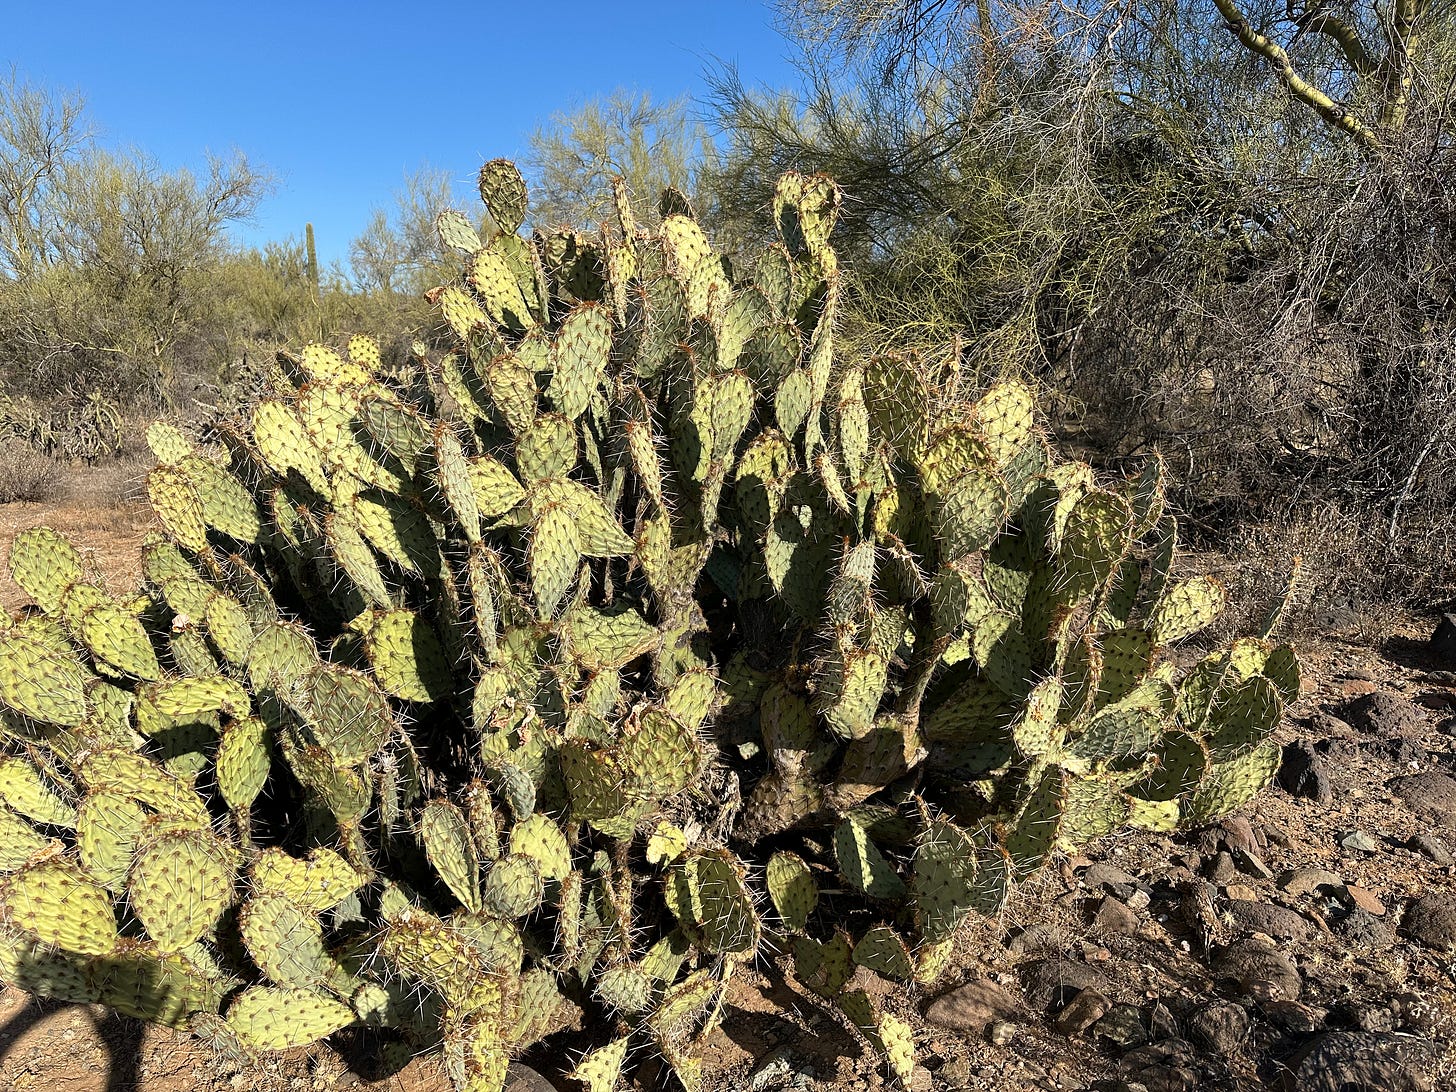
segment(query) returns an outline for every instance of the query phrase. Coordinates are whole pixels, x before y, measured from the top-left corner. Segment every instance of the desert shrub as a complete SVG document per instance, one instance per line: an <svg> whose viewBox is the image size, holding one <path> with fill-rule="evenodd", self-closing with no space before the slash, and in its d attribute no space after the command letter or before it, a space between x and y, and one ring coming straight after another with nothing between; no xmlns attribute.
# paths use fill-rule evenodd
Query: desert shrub
<svg viewBox="0 0 1456 1092"><path fill-rule="evenodd" d="M9 438L0 440L0 503L45 501L54 497L60 489L62 470L55 460L24 440Z"/></svg>
<svg viewBox="0 0 1456 1092"><path fill-rule="evenodd" d="M485 238L458 212L439 218L440 237L464 256L466 275L431 293L455 344L386 376L372 338L280 357L265 400L214 427L227 459L158 424L148 491L166 533L145 546L146 588L121 600L85 579L73 549L45 528L18 536L9 567L39 608L0 632L6 758L0 761L0 976L23 987L182 1026L235 1053L301 1045L353 1025L378 1030L397 1059L438 1044L459 1089L500 1089L510 1056L578 1022L591 1042L574 1073L594 1089L610 1089L646 1045L691 1089L702 1079L692 1048L720 1018L735 967L782 952L808 990L852 1021L908 1085L915 1053L908 1024L851 981L857 968L899 983L932 983L951 961L958 927L1063 850L1127 826L1164 831L1207 822L1252 798L1279 764L1272 733L1299 680L1289 647L1245 638L1179 671L1168 650L1215 621L1225 597L1216 580L1174 577L1177 536L1160 459L1114 482L1056 456L1035 424L1031 390L1013 379L974 389L905 355L861 359L838 351L841 278L829 238L840 196L827 177L785 174L773 194L780 238L746 275L723 261L694 219L669 213L655 234L640 229L618 188L618 230L595 241L567 232L524 240L525 186L512 165L489 162L479 184L497 232Z"/></svg>

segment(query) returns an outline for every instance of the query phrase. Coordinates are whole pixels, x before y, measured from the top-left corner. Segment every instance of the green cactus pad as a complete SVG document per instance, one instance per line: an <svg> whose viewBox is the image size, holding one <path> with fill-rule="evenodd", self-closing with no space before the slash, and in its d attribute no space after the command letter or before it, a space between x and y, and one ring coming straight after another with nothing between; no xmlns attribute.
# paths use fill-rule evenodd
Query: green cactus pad
<svg viewBox="0 0 1456 1092"><path fill-rule="evenodd" d="M367 879L337 853L324 847L317 847L310 851L306 859L295 858L275 847L266 850L254 860L249 874L255 892L279 895L298 907L321 913L336 906L362 886Z"/></svg>
<svg viewBox="0 0 1456 1092"><path fill-rule="evenodd" d="M543 878L547 880L562 880L571 872L571 852L566 837L556 823L547 816L538 814L529 816L518 823L512 828L509 839L510 853L528 856L535 861Z"/></svg>
<svg viewBox="0 0 1456 1092"><path fill-rule="evenodd" d="M269 733L266 725L261 719L249 717L232 721L223 731L215 757L215 776L220 794L229 808L236 810L251 807L267 781L270 764Z"/></svg>
<svg viewBox="0 0 1456 1092"><path fill-rule="evenodd" d="M532 585L539 611L544 618L553 615L574 577L582 554L580 537L575 519L567 506L558 504L544 507L537 516L528 558Z"/></svg>
<svg viewBox="0 0 1456 1092"><path fill-rule="evenodd" d="M745 955L756 950L760 935L760 924L744 880L743 868L731 853L719 849L689 853L674 863L666 891L668 904L684 928L699 946L712 953Z"/></svg>
<svg viewBox="0 0 1456 1092"><path fill-rule="evenodd" d="M178 468L192 484L199 499L201 517L206 525L240 542L257 543L262 530L261 516L256 502L243 485L232 473L212 460L197 456L190 456L180 461Z"/></svg>
<svg viewBox="0 0 1456 1092"><path fill-rule="evenodd" d="M306 988L266 987L258 986L246 990L233 1001L226 1013L227 1024L239 1041L252 1048L262 1050L282 1050L314 1043L353 1023L356 1016L351 1008L329 996Z"/></svg>
<svg viewBox="0 0 1456 1092"><path fill-rule="evenodd" d="M842 821L835 829L833 841L834 854L841 874L854 888L875 899L894 899L904 894L906 888L895 868L870 838L868 830L859 819L851 818Z"/></svg>
<svg viewBox="0 0 1456 1092"><path fill-rule="evenodd" d="M513 853L494 862L490 867L481 886L481 903L488 912L507 919L523 917L537 908L543 894L541 865L534 856L523 853Z"/></svg>
<svg viewBox="0 0 1456 1092"><path fill-rule="evenodd" d="M477 179L480 197L500 231L507 234L513 234L520 230L526 216L528 195L526 185L519 169L509 159L495 159L483 164Z"/></svg>
<svg viewBox="0 0 1456 1092"><path fill-rule="evenodd" d="M778 851L768 862L766 873L766 884L775 909L786 928L795 933L802 933L818 903L819 889L807 865L798 855L785 851Z"/></svg>
<svg viewBox="0 0 1456 1092"><path fill-rule="evenodd" d="M431 702L449 696L453 684L444 650L433 628L424 617L410 610L391 610L380 613L375 619L367 640L369 658L377 681L390 694L410 701Z"/></svg>
<svg viewBox="0 0 1456 1092"><path fill-rule="evenodd" d="M39 824L74 829L77 819L76 807L66 796L62 787L25 758L13 756L0 759L0 801L14 811Z"/></svg>
<svg viewBox="0 0 1456 1092"><path fill-rule="evenodd" d="M1228 596L1224 587L1215 578L1204 576L1192 578L1168 590L1154 608L1147 620L1154 644L1167 645L1187 637L1207 627L1221 614Z"/></svg>
<svg viewBox="0 0 1456 1092"><path fill-rule="evenodd" d="M597 1048L586 1053L571 1072L571 1078L585 1085L588 1092L615 1092L619 1085L631 1038L623 1036L602 1047Z"/></svg>
<svg viewBox="0 0 1456 1092"><path fill-rule="evenodd" d="M119 749L103 749L88 753L81 762L79 771L81 781L89 791L109 791L123 793L160 815L199 827L209 824L210 818L205 803L197 793L158 763L138 753Z"/></svg>
<svg viewBox="0 0 1456 1092"><path fill-rule="evenodd" d="M445 800L434 800L425 806L420 819L421 839L428 859L443 883L468 910L475 912L481 909L477 854L466 818L455 805Z"/></svg>
<svg viewBox="0 0 1456 1092"><path fill-rule="evenodd" d="M33 864L8 877L0 888L0 904L8 921L45 944L52 945L66 952L88 955L105 955L117 946L118 930L110 896L75 864L64 858L54 858Z"/></svg>
<svg viewBox="0 0 1456 1092"><path fill-rule="evenodd" d="M46 613L57 613L67 588L85 578L80 555L63 534L46 526L20 531L11 542L8 562L11 575L15 582Z"/></svg>
<svg viewBox="0 0 1456 1092"><path fill-rule="evenodd" d="M233 851L209 832L194 829L164 830L137 846L127 887L130 905L161 952L171 952L186 947L210 930L224 908L232 901L236 863Z"/></svg>
<svg viewBox="0 0 1456 1092"><path fill-rule="evenodd" d="M73 651L67 646L59 647L40 632L40 626L28 620L0 634L0 702L16 712L40 722L67 727L79 726L85 719L85 674Z"/></svg>
<svg viewBox="0 0 1456 1092"><path fill-rule="evenodd" d="M436 232L443 244L466 255L472 255L481 249L482 245L479 233L467 218L457 211L448 209L439 213L435 219Z"/></svg>

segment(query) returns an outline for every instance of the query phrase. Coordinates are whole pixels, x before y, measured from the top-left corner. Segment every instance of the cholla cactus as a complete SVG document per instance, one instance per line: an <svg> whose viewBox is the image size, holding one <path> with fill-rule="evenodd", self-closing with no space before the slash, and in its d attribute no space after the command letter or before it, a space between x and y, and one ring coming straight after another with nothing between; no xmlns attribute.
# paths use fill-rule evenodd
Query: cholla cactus
<svg viewBox="0 0 1456 1092"><path fill-rule="evenodd" d="M459 1089L499 1089L510 1057L583 1008L610 1032L575 1071L595 1091L616 1085L634 1043L651 1044L690 1089L701 1079L692 1046L718 1021L731 972L779 932L804 983L841 1009L908 1081L914 1058L910 1027L847 985L857 965L894 980L933 980L966 914L991 912L1052 854L1126 825L1167 830L1227 813L1268 782L1277 753L1269 738L1299 680L1289 648L1251 639L1210 656L1180 680L1165 650L1213 621L1224 595L1212 580L1174 580L1175 532L1157 459L1132 481L1102 484L1084 464L1058 462L1035 426L1031 390L1009 379L968 400L942 399L911 359L844 360L833 341L841 281L829 239L840 196L828 178L786 174L773 197L780 239L745 278L728 266L681 204L670 202L657 234L639 228L620 189L616 232L521 238L526 189L512 164L495 160L480 175L494 235L485 241L459 213L440 218L441 238L464 256L464 275L432 296L456 343L421 376L381 377L378 346L364 338L279 358L270 393L240 420L218 423L231 457L219 461L168 424L153 425L149 496L165 531L145 546L145 589L122 600L88 579L77 552L45 528L17 537L9 566L38 607L0 631L5 757L0 764L0 976L23 987L181 1026L234 1053L299 1046L354 1023L387 1030L410 1050L438 1043ZM853 939L821 917L818 880L832 873L883 920Z"/></svg>

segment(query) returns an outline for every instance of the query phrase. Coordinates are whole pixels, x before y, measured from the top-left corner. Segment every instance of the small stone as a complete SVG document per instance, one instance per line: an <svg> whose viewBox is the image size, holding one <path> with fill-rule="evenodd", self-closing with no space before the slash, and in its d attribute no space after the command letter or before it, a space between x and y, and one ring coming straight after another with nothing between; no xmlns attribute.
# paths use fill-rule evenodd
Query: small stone
<svg viewBox="0 0 1456 1092"><path fill-rule="evenodd" d="M1423 945L1438 951L1449 952L1456 951L1456 895L1432 892L1421 897L1408 907L1401 926L1403 932Z"/></svg>
<svg viewBox="0 0 1456 1092"><path fill-rule="evenodd" d="M1250 933L1261 933L1273 938L1297 941L1307 940L1313 934L1314 928L1311 922L1295 910L1263 902L1245 900L1241 901L1230 901L1227 906L1228 913L1235 923Z"/></svg>
<svg viewBox="0 0 1456 1092"><path fill-rule="evenodd" d="M971 1083L973 1074L970 1059L964 1055L954 1057L944 1064L939 1070L937 1075L946 1086L953 1089L967 1087Z"/></svg>
<svg viewBox="0 0 1456 1092"><path fill-rule="evenodd" d="M1052 958L1029 964L1024 970L1023 984L1028 1001L1038 1011L1058 1010L1066 1006L1079 991L1091 989L1105 994L1110 988L1105 976L1082 962L1063 958Z"/></svg>
<svg viewBox="0 0 1456 1092"><path fill-rule="evenodd" d="M1346 719L1360 732L1387 738L1421 735L1425 729L1425 719L1415 705L1408 699L1388 691L1376 691L1356 698L1345 709Z"/></svg>
<svg viewBox="0 0 1456 1092"><path fill-rule="evenodd" d="M1124 1050L1144 1044L1148 1041L1148 1033L1141 1011L1137 1006L1126 1004L1114 1004L1092 1027L1092 1034L1097 1038L1105 1040Z"/></svg>
<svg viewBox="0 0 1456 1092"><path fill-rule="evenodd" d="M1124 900L1128 908L1136 912L1140 912L1147 909L1151 902L1151 896L1148 890L1140 887Z"/></svg>
<svg viewBox="0 0 1456 1092"><path fill-rule="evenodd" d="M1105 889L1118 898L1126 898L1136 887L1136 879L1124 870L1115 865L1105 862L1098 862L1089 866L1081 875L1082 883L1089 889Z"/></svg>
<svg viewBox="0 0 1456 1092"><path fill-rule="evenodd" d="M1386 908L1379 898L1367 889L1358 885L1344 884L1340 890L1342 895L1357 908L1377 917L1385 914Z"/></svg>
<svg viewBox="0 0 1456 1092"><path fill-rule="evenodd" d="M1207 876L1213 883L1221 886L1238 882L1240 874L1234 862L1231 854L1227 852L1219 852L1205 872Z"/></svg>
<svg viewBox="0 0 1456 1092"><path fill-rule="evenodd" d="M1244 873L1261 880L1273 879L1274 873L1257 853L1241 849L1233 850L1233 857L1235 865Z"/></svg>
<svg viewBox="0 0 1456 1092"><path fill-rule="evenodd" d="M1456 1025L1456 1017L1440 1002L1426 995L1403 992L1391 1000L1400 1015L1402 1027L1411 1032L1428 1035L1440 1035L1444 1038L1449 1038L1449 1030Z"/></svg>
<svg viewBox="0 0 1456 1092"><path fill-rule="evenodd" d="M777 1086L792 1075L795 1068L793 1054L788 1046L779 1046L760 1059L749 1075L747 1081L750 1092L759 1092Z"/></svg>
<svg viewBox="0 0 1456 1092"><path fill-rule="evenodd" d="M1433 771L1397 777L1388 785L1419 817L1451 827L1456 827L1456 780L1446 774Z"/></svg>
<svg viewBox="0 0 1456 1092"><path fill-rule="evenodd" d="M1004 1020L998 1020L991 1024L988 1033L988 1040L996 1045L1003 1046L1007 1045L1015 1039L1018 1030L1015 1024Z"/></svg>
<svg viewBox="0 0 1456 1092"><path fill-rule="evenodd" d="M1223 889L1227 898L1233 901L1241 901L1254 902L1258 900L1258 893L1248 886L1243 884L1229 884Z"/></svg>
<svg viewBox="0 0 1456 1092"><path fill-rule="evenodd" d="M555 1086L543 1075L534 1069L522 1063L512 1061L508 1067L504 1092L555 1092Z"/></svg>
<svg viewBox="0 0 1456 1092"><path fill-rule="evenodd" d="M1250 1027L1248 1012L1235 1002L1215 1001L1199 1009L1189 1020L1189 1030L1193 1040L1222 1055L1230 1056L1242 1050Z"/></svg>
<svg viewBox="0 0 1456 1092"><path fill-rule="evenodd" d="M1345 1092L1368 1089L1383 1092L1430 1092L1434 1087L1435 1050L1432 1044L1410 1036L1344 1031L1333 1031L1317 1036L1288 1059L1284 1085L1293 1092Z"/></svg>
<svg viewBox="0 0 1456 1092"><path fill-rule="evenodd" d="M1148 1015L1148 1025L1151 1039L1157 1041L1168 1039L1177 1038L1179 1034L1179 1029L1176 1017L1162 1000L1155 1002Z"/></svg>
<svg viewBox="0 0 1456 1092"><path fill-rule="evenodd" d="M913 1092L928 1092L933 1086L933 1077L929 1070L923 1066L917 1065L913 1067L909 1088Z"/></svg>
<svg viewBox="0 0 1456 1092"><path fill-rule="evenodd" d="M975 979L935 999L926 1010L926 1020L931 1024L957 1031L979 1034L990 1022L1018 1017L1022 1010L1020 1002L1002 987L988 979Z"/></svg>
<svg viewBox="0 0 1456 1092"><path fill-rule="evenodd" d="M1117 934L1131 934L1137 932L1139 924L1138 916L1128 907L1110 894L1103 898L1093 920L1094 927L1103 932Z"/></svg>
<svg viewBox="0 0 1456 1092"><path fill-rule="evenodd" d="M1167 1039L1133 1051L1124 1057L1122 1074L1126 1082L1143 1086L1150 1092L1191 1092L1205 1086L1200 1076L1197 1055L1193 1045L1181 1039Z"/></svg>
<svg viewBox="0 0 1456 1092"><path fill-rule="evenodd" d="M1383 950L1390 948L1396 942L1393 930L1379 918L1356 906L1334 926L1333 932L1351 946L1358 949Z"/></svg>
<svg viewBox="0 0 1456 1092"><path fill-rule="evenodd" d="M1224 847L1231 852L1244 851L1254 853L1259 848L1252 826L1247 818L1240 816L1230 816L1219 822Z"/></svg>
<svg viewBox="0 0 1456 1092"><path fill-rule="evenodd" d="M1344 883L1343 878L1327 869L1309 867L1285 872L1279 879L1279 887L1290 895L1298 897L1316 893L1320 887L1340 888Z"/></svg>
<svg viewBox="0 0 1456 1092"><path fill-rule="evenodd" d="M1456 613L1443 613L1429 641L1430 652L1438 660L1456 668Z"/></svg>
<svg viewBox="0 0 1456 1092"><path fill-rule="evenodd" d="M1058 1015L1055 1020L1055 1025L1058 1031L1067 1036L1078 1036L1109 1011L1112 1005L1110 1000L1097 989L1082 989Z"/></svg>
<svg viewBox="0 0 1456 1092"><path fill-rule="evenodd" d="M1242 993L1261 1001L1298 1000L1302 989L1302 982L1299 972L1289 957L1275 947L1271 941L1258 938L1251 938L1231 945L1215 960L1214 971L1222 978L1231 980Z"/></svg>
<svg viewBox="0 0 1456 1092"><path fill-rule="evenodd" d="M1045 923L1038 923L1029 926L1008 940L1006 944L1007 957L1013 962L1021 962L1039 955L1063 950L1065 938L1061 931Z"/></svg>
<svg viewBox="0 0 1456 1092"><path fill-rule="evenodd" d="M1284 748L1278 778L1279 784L1293 796L1313 799L1320 803L1329 803L1333 795L1330 779L1323 760L1311 743L1302 740L1289 743Z"/></svg>
<svg viewBox="0 0 1456 1092"><path fill-rule="evenodd" d="M1261 1012L1270 1021L1287 1032L1299 1034L1306 1034L1317 1030L1324 1022L1324 1012L1294 1000L1277 1000L1261 1004Z"/></svg>
<svg viewBox="0 0 1456 1092"><path fill-rule="evenodd" d="M1379 844L1365 832L1358 830L1342 832L1339 838L1339 844L1344 848L1353 852L1374 853L1379 850Z"/></svg>
<svg viewBox="0 0 1456 1092"><path fill-rule="evenodd" d="M1440 867L1450 867L1456 860L1440 841L1430 835L1424 834L1417 834L1412 836L1408 843L1409 848L1422 854Z"/></svg>

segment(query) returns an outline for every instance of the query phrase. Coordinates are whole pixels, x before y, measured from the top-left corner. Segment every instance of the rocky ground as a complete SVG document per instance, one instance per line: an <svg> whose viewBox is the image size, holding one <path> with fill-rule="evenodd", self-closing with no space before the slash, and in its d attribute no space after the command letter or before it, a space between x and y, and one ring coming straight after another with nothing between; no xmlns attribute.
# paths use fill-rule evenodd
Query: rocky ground
<svg viewBox="0 0 1456 1092"><path fill-rule="evenodd" d="M1306 667L1306 693L1282 727L1287 750L1279 781L1240 814L1211 828L1173 837L1133 834L1110 838L1023 888L1000 919L975 923L947 981L931 994L886 998L918 1028L917 1092L1087 1089L1108 1092L1276 1089L1285 1092L1441 1092L1456 1083L1456 625L1413 617L1374 642L1316 633L1295 641ZM378 1080L348 1041L285 1055L241 1072L226 1070L200 1044L84 1007L52 1005L8 989L0 997L0 1091L153 1092L375 1088L392 1092L443 1092L448 1087L429 1058ZM882 1067L842 1026L764 963L742 981L706 1051L710 1088L766 1092L812 1092L890 1086ZM559 1047L524 1060L553 1079L574 1061ZM512 1092L551 1092L535 1071L519 1066Z"/></svg>

